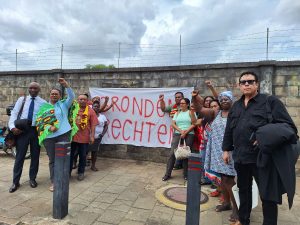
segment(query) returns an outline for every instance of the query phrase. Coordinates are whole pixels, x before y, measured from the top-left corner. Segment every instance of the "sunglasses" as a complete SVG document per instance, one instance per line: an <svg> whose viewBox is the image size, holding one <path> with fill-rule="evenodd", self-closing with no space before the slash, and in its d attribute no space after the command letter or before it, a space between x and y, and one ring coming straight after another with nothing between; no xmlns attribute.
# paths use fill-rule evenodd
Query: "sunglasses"
<svg viewBox="0 0 300 225"><path fill-rule="evenodd" d="M250 85L252 85L257 81L255 80L241 80L238 82L242 85L245 85L247 83Z"/></svg>

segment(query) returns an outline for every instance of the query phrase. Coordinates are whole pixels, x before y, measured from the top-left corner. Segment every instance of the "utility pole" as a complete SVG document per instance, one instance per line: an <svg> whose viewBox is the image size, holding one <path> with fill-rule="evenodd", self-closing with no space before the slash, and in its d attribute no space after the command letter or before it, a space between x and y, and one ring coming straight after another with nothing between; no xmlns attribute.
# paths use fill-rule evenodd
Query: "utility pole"
<svg viewBox="0 0 300 225"><path fill-rule="evenodd" d="M61 46L61 68L62 70L63 57L63 43Z"/></svg>
<svg viewBox="0 0 300 225"><path fill-rule="evenodd" d="M118 69L119 67L120 55L120 51L121 43L119 41L119 43L118 47L119 45L118 50Z"/></svg>
<svg viewBox="0 0 300 225"><path fill-rule="evenodd" d="M181 33L180 35L180 51L179 55L180 53L179 58L179 65L181 65Z"/></svg>
<svg viewBox="0 0 300 225"><path fill-rule="evenodd" d="M17 60L17 53L18 55L17 50L16 48L16 61L15 59L16 63L16 72L17 70L17 63L18 65Z"/></svg>
<svg viewBox="0 0 300 225"><path fill-rule="evenodd" d="M269 51L268 47L269 49L269 28L267 28L267 40L266 53L266 60L268 60L269 56L268 58Z"/></svg>

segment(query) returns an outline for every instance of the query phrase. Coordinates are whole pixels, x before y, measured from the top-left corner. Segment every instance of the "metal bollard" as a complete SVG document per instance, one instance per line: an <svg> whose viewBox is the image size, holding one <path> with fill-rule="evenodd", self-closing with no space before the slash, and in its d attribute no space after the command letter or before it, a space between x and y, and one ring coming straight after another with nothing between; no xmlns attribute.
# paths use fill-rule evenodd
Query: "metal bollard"
<svg viewBox="0 0 300 225"><path fill-rule="evenodd" d="M187 196L186 217L186 225L199 225L200 217L200 200L201 182L200 184L202 170L201 165L202 163L200 154L192 153L189 158L188 161L188 175L187 192Z"/></svg>
<svg viewBox="0 0 300 225"><path fill-rule="evenodd" d="M55 153L54 176L54 181L53 204L53 218L56 219L61 219L65 217L68 213L68 205L69 191L69 187L70 153L70 142L59 142L55 144Z"/></svg>

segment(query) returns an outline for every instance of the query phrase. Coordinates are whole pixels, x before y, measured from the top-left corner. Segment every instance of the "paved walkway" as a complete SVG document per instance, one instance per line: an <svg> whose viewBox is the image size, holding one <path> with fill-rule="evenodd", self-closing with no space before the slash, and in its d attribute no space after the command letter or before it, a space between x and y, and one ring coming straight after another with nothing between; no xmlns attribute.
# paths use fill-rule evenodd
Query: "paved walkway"
<svg viewBox="0 0 300 225"><path fill-rule="evenodd" d="M70 192L69 215L61 221L52 219L52 193L48 191L49 184L48 159L44 152L41 156L40 167L37 181L39 185L36 189L32 189L29 185L28 180L28 173L29 159L25 162L20 189L13 193L7 193L12 181L12 170L14 159L1 153L0 156L0 224L53 224L106 225L112 224L125 225L185 225L185 212L166 207L155 198L155 191L168 184L160 180L164 173L165 165L156 163L127 160L120 160L99 158L97 163L100 170L97 173L87 169L85 180L80 182L76 180L76 175L74 170L70 182ZM279 225L300 225L300 177L297 177L297 192L294 202L294 207L289 211L285 200L283 205L279 207ZM214 207L217 203L215 199L209 198L210 207L205 211L201 212L200 225L224 225L229 224L228 220L229 212L217 213L214 211ZM252 214L253 225L261 224L262 217L261 208L257 207ZM182 171L174 171L173 178L169 183L184 184L183 180L181 175Z"/></svg>

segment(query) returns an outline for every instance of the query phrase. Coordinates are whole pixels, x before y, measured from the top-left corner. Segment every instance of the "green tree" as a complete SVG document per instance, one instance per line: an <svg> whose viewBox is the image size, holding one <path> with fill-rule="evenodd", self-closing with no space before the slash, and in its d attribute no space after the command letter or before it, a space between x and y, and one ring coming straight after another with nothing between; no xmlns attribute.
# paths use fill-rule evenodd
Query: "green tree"
<svg viewBox="0 0 300 225"><path fill-rule="evenodd" d="M85 64L85 69L112 69L116 67L112 64L108 65L102 64L93 64L95 65L91 64L87 64L86 66Z"/></svg>

